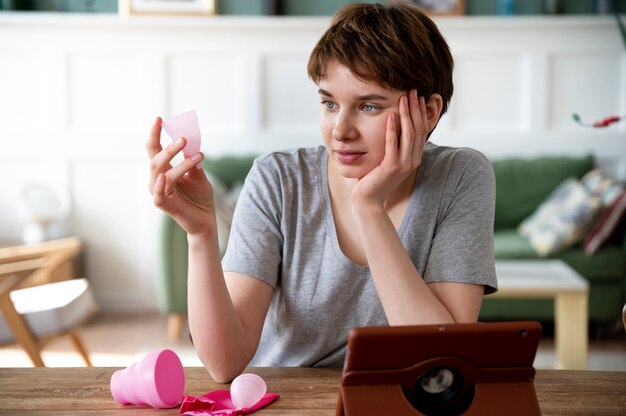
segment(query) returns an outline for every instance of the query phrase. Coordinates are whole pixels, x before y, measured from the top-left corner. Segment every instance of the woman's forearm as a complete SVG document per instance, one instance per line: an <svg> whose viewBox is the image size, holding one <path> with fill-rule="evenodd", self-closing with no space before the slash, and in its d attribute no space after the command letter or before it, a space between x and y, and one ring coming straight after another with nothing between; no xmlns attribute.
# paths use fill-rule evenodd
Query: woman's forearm
<svg viewBox="0 0 626 416"><path fill-rule="evenodd" d="M353 208L358 229L371 273L388 321L390 325L405 325L447 323L455 322L452 315L427 286L412 262L398 235L394 225L383 207L375 206Z"/></svg>
<svg viewBox="0 0 626 416"><path fill-rule="evenodd" d="M241 373L252 357L256 348L256 343L252 342L237 314L227 288L222 269L218 241L214 234L210 237L202 236L188 236L189 255L188 276L188 315L190 331L197 354L213 378L219 382L228 382Z"/></svg>

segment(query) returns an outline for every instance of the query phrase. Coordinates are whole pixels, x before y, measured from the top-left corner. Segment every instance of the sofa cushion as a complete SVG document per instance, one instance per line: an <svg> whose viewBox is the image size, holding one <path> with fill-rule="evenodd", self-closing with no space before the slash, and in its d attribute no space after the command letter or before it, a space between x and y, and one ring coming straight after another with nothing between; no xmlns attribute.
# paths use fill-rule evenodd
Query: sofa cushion
<svg viewBox="0 0 626 416"><path fill-rule="evenodd" d="M244 156L224 156L213 158L205 158L202 164L213 187L216 206L216 215L218 230L218 237L221 256L225 253L231 226L235 206L244 181L255 159L256 155L246 155Z"/></svg>
<svg viewBox="0 0 626 416"><path fill-rule="evenodd" d="M205 158L202 163L204 169L214 175L228 188L229 188L238 183L243 183L251 167L256 156L249 155L251 156L226 156L214 158Z"/></svg>
<svg viewBox="0 0 626 416"><path fill-rule="evenodd" d="M592 256L586 255L581 246L578 245L559 255L549 257L563 260L583 276L592 282L599 281L608 281L622 278L626 273L626 257L619 245L608 245L600 249ZM494 231L494 246L496 259L513 259L517 260L524 259L535 260L540 258L525 238L520 235L515 229Z"/></svg>
<svg viewBox="0 0 626 416"><path fill-rule="evenodd" d="M618 180L607 174L601 168L597 168L590 171L583 176L580 183L592 194L598 196L601 200L603 208L609 206L622 194L624 187Z"/></svg>
<svg viewBox="0 0 626 416"><path fill-rule="evenodd" d="M561 183L533 213L521 223L518 229L521 235L529 239L530 244L539 255L543 257L561 252L578 242L582 241L584 234L591 224L602 205L599 197L591 194L578 180L571 178Z"/></svg>
<svg viewBox="0 0 626 416"><path fill-rule="evenodd" d="M626 216L626 190L624 190L620 196L609 206L603 210L600 216L584 239L583 245L586 255L594 255L598 249L610 239L619 227Z"/></svg>
<svg viewBox="0 0 626 416"><path fill-rule="evenodd" d="M583 246L586 254L593 255L597 250L609 240L619 227L626 215L626 190L620 182L613 178L607 175L599 169L595 169L585 175L581 181L591 192L600 196L603 206L603 210L585 237L583 242Z"/></svg>
<svg viewBox="0 0 626 416"><path fill-rule="evenodd" d="M531 159L512 158L495 160L493 164L496 180L496 196L495 229L513 228L517 226L536 209L539 204L565 179L571 177L581 178L584 174L593 168L594 162L593 156L589 155L577 158L571 157L542 157Z"/></svg>
<svg viewBox="0 0 626 416"><path fill-rule="evenodd" d="M624 251L618 245L607 245L598 250L592 257L585 254L581 246L577 245L561 255L556 257L566 262L579 273L585 277L593 283L597 281L609 281L617 278L621 281L626 274L626 259Z"/></svg>
<svg viewBox="0 0 626 416"><path fill-rule="evenodd" d="M513 260L520 259L539 259L539 257L526 238L522 237L514 228L509 229L502 229L494 231L494 239L495 259L509 259Z"/></svg>
<svg viewBox="0 0 626 416"><path fill-rule="evenodd" d="M218 234L218 240L221 254L224 254L226 249L230 232L235 206L243 185L241 182L234 183L229 189L216 175L207 170L206 175L212 185L216 212L216 219Z"/></svg>

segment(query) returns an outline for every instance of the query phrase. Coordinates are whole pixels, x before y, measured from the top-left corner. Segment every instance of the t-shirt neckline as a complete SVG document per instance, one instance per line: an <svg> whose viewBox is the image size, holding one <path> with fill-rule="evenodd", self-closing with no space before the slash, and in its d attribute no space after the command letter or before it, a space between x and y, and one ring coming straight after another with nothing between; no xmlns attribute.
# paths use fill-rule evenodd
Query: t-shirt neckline
<svg viewBox="0 0 626 416"><path fill-rule="evenodd" d="M369 266L359 264L348 258L342 250L339 244L330 197L328 174L328 154L324 146L319 146L318 178L320 178L318 182L320 195L322 199L325 212L324 216L326 220L327 230L331 240L333 249L338 259L345 264L356 268L365 269L369 269ZM417 175L408 206L401 223L397 231L403 243L405 243L406 228L408 220L413 214L417 196L416 188L419 180L419 168Z"/></svg>

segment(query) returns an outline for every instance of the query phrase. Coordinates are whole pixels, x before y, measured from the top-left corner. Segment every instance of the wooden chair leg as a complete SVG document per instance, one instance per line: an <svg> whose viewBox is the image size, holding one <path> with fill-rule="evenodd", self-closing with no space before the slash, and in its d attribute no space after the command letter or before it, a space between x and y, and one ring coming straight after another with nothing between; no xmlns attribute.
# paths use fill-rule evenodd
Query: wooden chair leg
<svg viewBox="0 0 626 416"><path fill-rule="evenodd" d="M84 360L88 367L93 367L91 360L80 335L77 329L70 331L68 335L74 346Z"/></svg>
<svg viewBox="0 0 626 416"><path fill-rule="evenodd" d="M182 328L185 318L184 314L177 313L173 313L169 315L168 322L168 338L172 341L177 341L180 337L182 332Z"/></svg>
<svg viewBox="0 0 626 416"><path fill-rule="evenodd" d="M16 341L25 351L33 363L37 367L46 367L41 357L39 345L29 330L27 325L22 316L17 313L14 306L9 297L9 293L5 293L0 300L0 309L2 312L4 319L14 335Z"/></svg>

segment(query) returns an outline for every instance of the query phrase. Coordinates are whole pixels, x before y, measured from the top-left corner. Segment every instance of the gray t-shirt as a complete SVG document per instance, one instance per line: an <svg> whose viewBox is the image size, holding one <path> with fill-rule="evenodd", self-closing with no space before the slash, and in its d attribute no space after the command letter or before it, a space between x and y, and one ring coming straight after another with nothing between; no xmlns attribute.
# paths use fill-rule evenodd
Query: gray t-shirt
<svg viewBox="0 0 626 416"><path fill-rule="evenodd" d="M247 178L236 206L229 242L223 261L224 271L243 273L262 280L275 289L265 322L259 346L250 366L343 366L348 332L352 327L389 325L368 267L354 263L345 256L339 246L329 197L326 149L321 146L273 153L259 157L255 162ZM398 233L414 264L426 282L464 282L485 285L486 294L496 290L493 244L493 229L495 198L495 179L491 163L480 153L471 149L442 147L427 143L408 208Z"/></svg>

